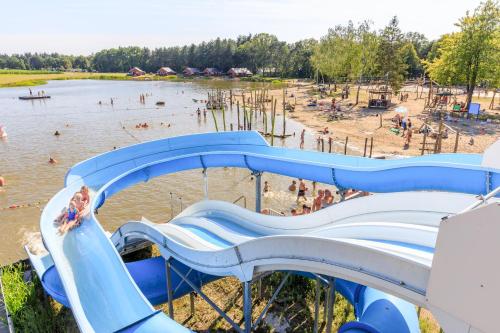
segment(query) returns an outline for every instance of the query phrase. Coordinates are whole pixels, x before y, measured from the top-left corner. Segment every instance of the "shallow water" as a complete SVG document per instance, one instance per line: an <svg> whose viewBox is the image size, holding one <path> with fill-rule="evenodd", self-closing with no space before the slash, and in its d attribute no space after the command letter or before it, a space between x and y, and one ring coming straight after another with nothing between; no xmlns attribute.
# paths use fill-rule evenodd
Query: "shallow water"
<svg viewBox="0 0 500 333"><path fill-rule="evenodd" d="M139 142L191 133L215 131L214 122L210 112L199 120L196 114L196 107L203 109L204 104L195 103L193 99L204 99L211 86L205 82L201 84L193 83L76 80L72 81L52 81L44 86L32 88L35 93L42 90L53 98L44 100L24 101L17 98L29 93L28 88L12 88L0 89L0 124L5 126L8 137L0 142L0 175L6 179L7 186L0 188L0 266L26 256L22 246L37 236L40 213L44 204L62 187L66 171L74 164L100 153ZM194 170L157 178L123 191L106 202L99 212L99 218L105 229L111 232L127 221L139 219L143 216L155 222L163 222L168 220L183 208L203 198L201 170ZM229 168L209 169L209 198L231 201L246 195L248 209L254 207L255 189L248 170ZM279 211L288 211L295 201L295 195L287 191L290 178L265 173L262 179L270 181L272 192L263 197L263 207L270 207ZM282 140L276 139L274 144L297 148L302 125L292 120L287 120L288 133L296 132L297 136ZM236 129L237 113L235 108L226 112L227 130L232 122ZM307 133L306 148L315 149L314 133ZM150 125L148 129L136 129L135 124L146 122ZM281 134L281 118L276 119L276 132ZM48 163L49 155L60 162L54 166ZM148 94L145 104L140 103L139 94ZM220 130L222 128L222 116L220 110L217 115ZM166 106L158 107L156 101L166 101ZM52 134L57 130L62 134L58 138ZM19 208L8 209L12 205L23 205ZM258 118L259 128L262 121Z"/></svg>

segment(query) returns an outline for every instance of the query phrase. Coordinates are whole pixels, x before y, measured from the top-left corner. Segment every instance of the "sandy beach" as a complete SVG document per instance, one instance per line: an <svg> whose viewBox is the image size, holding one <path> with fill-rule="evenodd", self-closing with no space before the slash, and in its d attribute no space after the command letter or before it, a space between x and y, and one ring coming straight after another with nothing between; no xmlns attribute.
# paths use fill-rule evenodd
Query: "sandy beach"
<svg viewBox="0 0 500 333"><path fill-rule="evenodd" d="M348 136L348 147L352 150L364 153L365 139L368 139L368 152L371 138L373 138L373 147L372 156L383 155L396 155L415 156L421 154L422 143L424 134L417 132L424 122L429 123L437 131L439 127L439 120L430 120L430 115L424 112L428 89L422 93L415 94L415 86L405 86L402 90L408 93L407 101L401 102L398 96L393 96L391 106L386 110L367 108L369 86L361 86L358 106L354 105L356 97L356 86L351 86L349 98L342 100L340 96L341 92L341 85L337 86L337 92L331 91L334 97L319 98L319 92L314 84L295 81L291 81L286 91L287 95L286 102L296 106L294 112L287 112L287 116L304 124L315 136L324 138L326 148L329 136L339 144L344 144ZM486 122L463 118L450 118L443 121L443 131L448 131L448 137L442 139L441 148L441 153L454 153L457 129L459 133L457 152L464 153L481 153L500 137L500 128L498 117L500 109L491 110L487 109L484 112L498 116L496 122ZM396 134L390 129L394 127L392 120L398 113L395 109L402 105L408 110L407 114L412 123L413 135L408 149L404 149L405 138L400 134ZM336 98L336 102L341 105L343 117L338 120L329 120L329 110L332 98ZM282 89L269 90L269 95L278 99L277 115L282 115ZM481 110L489 106L492 97L483 97L477 98L476 94L473 101L481 104ZM313 107L306 106L311 98L317 100L319 106ZM428 135L427 142L427 147L432 148L435 140ZM465 95L456 95L459 102L465 100ZM326 127L330 130L328 134L320 133ZM472 136L475 143L469 144ZM380 114L382 118L382 127L380 127ZM427 150L425 154L433 152Z"/></svg>

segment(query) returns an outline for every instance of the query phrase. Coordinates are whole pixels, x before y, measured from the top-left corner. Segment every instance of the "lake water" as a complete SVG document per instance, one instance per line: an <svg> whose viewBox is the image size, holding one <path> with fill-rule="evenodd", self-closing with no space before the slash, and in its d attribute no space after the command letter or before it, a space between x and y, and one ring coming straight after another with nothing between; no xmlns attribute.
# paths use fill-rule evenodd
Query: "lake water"
<svg viewBox="0 0 500 333"><path fill-rule="evenodd" d="M204 104L196 103L192 99L204 99L211 88L210 83L178 83L159 81L153 82L75 80L71 81L51 81L46 85L32 88L35 94L42 90L53 98L44 100L24 101L17 98L29 93L28 88L0 88L0 124L5 126L8 137L0 142L0 175L6 179L7 186L0 188L0 266L25 257L23 245L36 237L39 229L39 217L44 204L62 187L66 171L77 162L107 151L139 142L192 133L215 131L214 122L210 112L199 120L196 114L197 107L203 109ZM143 216L154 222L165 222L185 207L203 198L203 191L201 170L194 170L157 178L149 182L132 187L111 198L99 211L99 218L105 229L111 232L127 221L139 219ZM209 169L209 198L231 201L246 195L248 209L254 208L255 187L248 170L229 168ZM262 179L270 182L272 190L263 200L263 206L286 211L294 204L295 196L287 191L290 178L265 173ZM293 147L298 147L301 124L288 119L287 128L289 133L296 132L296 136L285 140L275 139L275 145ZM227 124L233 123L236 130L237 114L235 109L226 112ZM309 132L306 138L306 149L316 149L314 133ZM134 125L146 122L150 125L148 129L137 129ZM54 166L48 163L49 155L60 162ZM218 110L218 127L222 129L222 115ZM281 133L281 120L277 119L276 132ZM139 94L148 94L144 103L140 102ZM163 107L155 106L159 100L167 102ZM20 205L23 207L12 209L10 205ZM57 137L53 135L56 130L62 134Z"/></svg>

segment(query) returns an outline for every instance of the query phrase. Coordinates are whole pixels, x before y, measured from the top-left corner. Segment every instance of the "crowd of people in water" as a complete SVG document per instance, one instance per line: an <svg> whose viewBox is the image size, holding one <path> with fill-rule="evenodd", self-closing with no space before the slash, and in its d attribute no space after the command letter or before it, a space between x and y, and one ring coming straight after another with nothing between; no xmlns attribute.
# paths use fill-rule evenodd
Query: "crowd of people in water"
<svg viewBox="0 0 500 333"><path fill-rule="evenodd" d="M62 235L74 228L79 226L83 218L86 214L85 210L88 206L90 202L89 188L86 186L82 186L79 191L74 194L69 203L67 208L66 206L59 216L55 220L56 224L60 227L58 229L60 234Z"/></svg>

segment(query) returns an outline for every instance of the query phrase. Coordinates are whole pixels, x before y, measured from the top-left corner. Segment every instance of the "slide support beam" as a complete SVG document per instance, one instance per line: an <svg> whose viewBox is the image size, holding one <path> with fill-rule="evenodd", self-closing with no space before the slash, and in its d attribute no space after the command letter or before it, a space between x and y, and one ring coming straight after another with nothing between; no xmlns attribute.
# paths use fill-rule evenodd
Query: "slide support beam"
<svg viewBox="0 0 500 333"><path fill-rule="evenodd" d="M250 333L252 328L252 308L251 287L251 281L246 281L244 282L243 291L243 299L244 321L244 326L245 324L244 331L246 333Z"/></svg>
<svg viewBox="0 0 500 333"><path fill-rule="evenodd" d="M315 290L315 301L314 320L314 326L313 331L314 333L318 333L319 313L320 303L320 299L321 287L319 278L314 279L316 283Z"/></svg>
<svg viewBox="0 0 500 333"><path fill-rule="evenodd" d="M276 289L272 296L269 300L264 308L256 321L253 325L254 330L255 329L266 314L268 310L284 286L290 275L289 271L282 280L279 285Z"/></svg>
<svg viewBox="0 0 500 333"><path fill-rule="evenodd" d="M174 319L173 297L172 283L171 276L171 264L170 260L166 260L166 271L167 289L168 303L168 307L169 315L171 319Z"/></svg>
<svg viewBox="0 0 500 333"><path fill-rule="evenodd" d="M329 278L328 295L328 301L327 309L328 307L326 330L327 333L331 333L332 323L333 325L333 319L335 300L335 279L333 278Z"/></svg>
<svg viewBox="0 0 500 333"><path fill-rule="evenodd" d="M226 313L215 304L208 296L204 294L198 286L190 280L176 268L173 266L171 266L171 269L184 281L199 295L222 317L238 332L241 333L243 332L241 328L230 318L228 317Z"/></svg>
<svg viewBox="0 0 500 333"><path fill-rule="evenodd" d="M204 168L202 172L203 174L203 183L204 189L203 187L204 193L204 200L208 200L208 172L207 168Z"/></svg>
<svg viewBox="0 0 500 333"><path fill-rule="evenodd" d="M261 212L261 180L262 172L255 172L251 173L255 176L256 184L256 212L259 213Z"/></svg>

